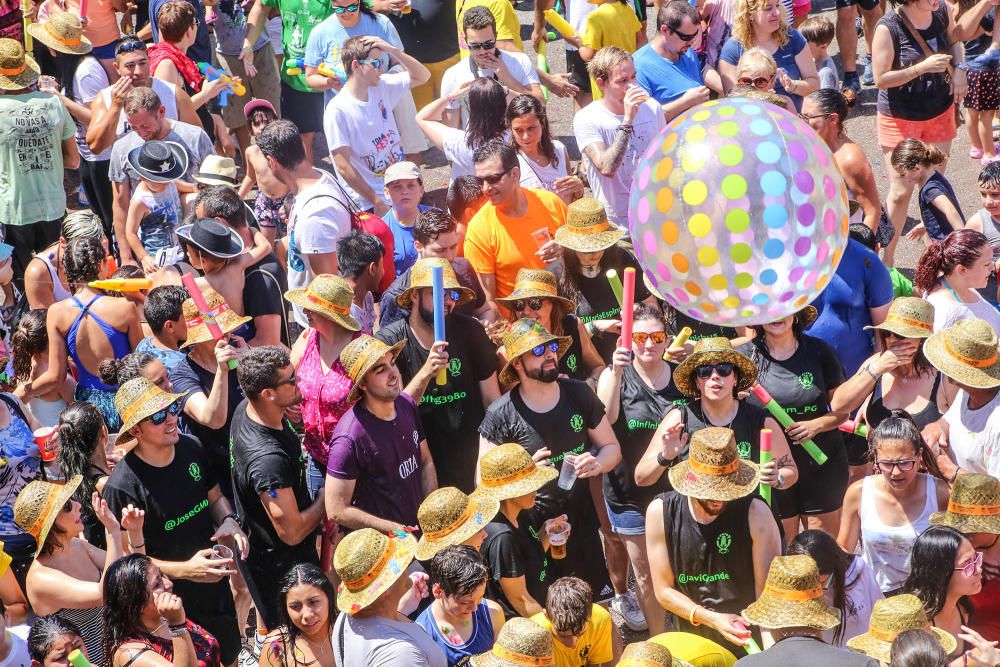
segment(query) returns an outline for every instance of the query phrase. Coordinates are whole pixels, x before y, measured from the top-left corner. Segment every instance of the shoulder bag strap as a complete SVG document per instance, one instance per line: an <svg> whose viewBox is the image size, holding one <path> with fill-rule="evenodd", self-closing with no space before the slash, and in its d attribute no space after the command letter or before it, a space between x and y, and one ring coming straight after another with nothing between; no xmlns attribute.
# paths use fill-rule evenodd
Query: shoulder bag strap
<svg viewBox="0 0 1000 667"><path fill-rule="evenodd" d="M937 54L929 46L918 29L916 29L910 20L902 10L898 10L897 14L904 26L927 57ZM949 63L947 67L946 77L949 81L954 71L954 67Z"/></svg>

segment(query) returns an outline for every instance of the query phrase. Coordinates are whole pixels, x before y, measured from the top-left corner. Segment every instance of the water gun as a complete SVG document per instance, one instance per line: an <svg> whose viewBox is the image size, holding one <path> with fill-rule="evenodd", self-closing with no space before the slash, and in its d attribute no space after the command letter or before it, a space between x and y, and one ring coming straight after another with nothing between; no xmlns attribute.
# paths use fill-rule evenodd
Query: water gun
<svg viewBox="0 0 1000 667"><path fill-rule="evenodd" d="M869 429L868 425L858 420L849 419L838 426L839 430L857 435L864 438L867 438L869 433Z"/></svg>
<svg viewBox="0 0 1000 667"><path fill-rule="evenodd" d="M95 667L83 654L79 649L75 649L69 653L68 660L73 667Z"/></svg>
<svg viewBox="0 0 1000 667"><path fill-rule="evenodd" d="M202 319L213 339L217 341L223 338L224 334L215 320L214 315L209 307L204 295L196 282L195 276L191 273L182 275L182 284L188 291L190 296ZM237 360L231 359L227 364L230 370L237 368Z"/></svg>
<svg viewBox="0 0 1000 667"><path fill-rule="evenodd" d="M153 281L148 278L129 278L127 279L109 279L92 281L88 283L89 287L108 291L125 292L137 292L142 290L151 289L153 286Z"/></svg>
<svg viewBox="0 0 1000 667"><path fill-rule="evenodd" d="M757 384L749 390L763 405L779 423L784 429L792 425L794 421L788 414L783 407L781 407L761 385ZM820 465L824 464L828 458L822 450L810 439L800 444L812 458Z"/></svg>
<svg viewBox="0 0 1000 667"><path fill-rule="evenodd" d="M550 69L547 63L547 56L546 52L547 48L547 41L554 41L557 36L555 32L548 32L546 35L546 40L539 43L536 49L537 67L541 72L550 73ZM542 88L543 96L547 102L549 98L549 93L547 88L543 86Z"/></svg>
<svg viewBox="0 0 1000 667"><path fill-rule="evenodd" d="M320 64L316 67L316 71L323 76L336 80L342 85L347 81L346 73L336 71L326 62ZM304 74L305 69L304 58L298 57L286 61L286 75L293 76Z"/></svg>
<svg viewBox="0 0 1000 667"><path fill-rule="evenodd" d="M571 40L576 38L576 33L572 26L559 14L553 9L546 9L544 15L546 20L564 39Z"/></svg>
<svg viewBox="0 0 1000 667"><path fill-rule="evenodd" d="M208 81L222 80L228 85L227 89L223 90L219 97L220 106L228 106L228 95L233 94L238 96L242 96L246 95L246 88L238 79L234 79L223 71L222 71L204 62L198 63L198 69Z"/></svg>

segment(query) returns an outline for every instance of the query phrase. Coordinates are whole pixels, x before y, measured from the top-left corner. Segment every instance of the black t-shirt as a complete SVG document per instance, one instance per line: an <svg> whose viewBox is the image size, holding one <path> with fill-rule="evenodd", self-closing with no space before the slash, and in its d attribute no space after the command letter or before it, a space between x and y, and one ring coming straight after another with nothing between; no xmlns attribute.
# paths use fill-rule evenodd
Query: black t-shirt
<svg viewBox="0 0 1000 667"><path fill-rule="evenodd" d="M548 570L549 562L537 536L520 519L518 528L513 527L503 513L499 513L485 528L487 536L479 549L487 563L489 572L486 596L501 605L506 620L519 615L504 593L500 584L500 578L511 579L524 576L527 592L541 605L545 604L547 589L551 579Z"/></svg>
<svg viewBox="0 0 1000 667"><path fill-rule="evenodd" d="M468 493L475 489L475 470L479 451L478 428L485 414L479 383L496 374L498 365L495 347L478 321L459 313L446 317L446 336L448 343L449 361L445 385L439 387L434 379L429 382L419 405L419 411L424 427L429 449L437 471L439 487L454 486ZM397 362L404 384L408 383L425 364L429 353L415 337L407 320L401 320L379 330L376 337L390 345L406 340Z"/></svg>
<svg viewBox="0 0 1000 667"><path fill-rule="evenodd" d="M248 402L244 400L237 408L232 424L232 475L236 506L244 530L253 544L248 561L260 563L267 559L299 562L316 560L315 540L311 534L298 545L290 546L280 539L260 499L262 493L288 488L293 490L299 511L303 511L312 504L305 478L305 461L298 438L287 421L283 420L283 429L279 431L256 422L247 415Z"/></svg>
<svg viewBox="0 0 1000 667"><path fill-rule="evenodd" d="M632 510L644 513L648 505L657 494L669 488L669 483L660 483L646 487L636 485L634 479L635 468L647 448L656 429L672 406L685 404L686 400L675 385L672 376L666 387L655 391L643 381L631 365L623 369L620 393L620 405L618 418L613 427L622 449L622 459L604 479L604 493L607 504L618 512ZM661 480L666 481L668 476L662 475Z"/></svg>
<svg viewBox="0 0 1000 667"><path fill-rule="evenodd" d="M389 18L397 31L407 54L411 55L422 63L436 63L450 58L459 52L456 24L456 0L412 0L410 13L405 14L389 13Z"/></svg>
<svg viewBox="0 0 1000 667"><path fill-rule="evenodd" d="M703 428L714 426L730 428L734 433L738 451L741 459L759 462L760 431L764 426L764 420L770 415L763 408L750 404L744 400L739 401L738 411L731 424L719 424L709 423L702 410L700 400L695 400L682 408L686 413L686 431L689 435ZM689 448L686 446L679 456L680 461L688 458Z"/></svg>
<svg viewBox="0 0 1000 667"><path fill-rule="evenodd" d="M281 316L281 343L290 348L290 340L288 330L287 308L283 296L287 288L287 280L286 271L272 252L262 260L245 270L243 298L245 315L251 318L275 314ZM251 320L249 338L251 339L257 334Z"/></svg>
<svg viewBox="0 0 1000 667"><path fill-rule="evenodd" d="M232 501L233 497L229 443L230 426L237 407L244 398L235 370L230 370L227 375L228 383L227 423L221 428L213 429L197 422L186 415L182 415L180 422L182 430L198 438L204 447L216 477L225 496ZM208 396L214 383L215 371L206 369L192 360L189 354L170 371L169 376L175 392L190 392L180 401L182 409L193 394L201 392Z"/></svg>
<svg viewBox="0 0 1000 667"><path fill-rule="evenodd" d="M582 345L577 316L568 313L562 320L563 335L568 336L572 339L569 347L566 352L560 359L559 364L560 372L574 379L586 381L589 375L583 363Z"/></svg>
<svg viewBox="0 0 1000 667"><path fill-rule="evenodd" d="M398 276L383 293L380 302L379 324L382 328L407 317L410 313L409 309L401 308L396 302L395 298L409 288L412 266ZM475 294L475 298L471 301L456 307L455 312L471 316L485 304L486 297L477 274L468 260L462 257L456 257L451 263L459 284L472 290Z"/></svg>
<svg viewBox="0 0 1000 667"><path fill-rule="evenodd" d="M668 329L672 336L676 336L684 327L689 327L692 331L688 341L693 343L704 338L715 337L722 337L730 339L736 338L740 335L734 328L711 324L693 318L667 305L664 311L668 321Z"/></svg>

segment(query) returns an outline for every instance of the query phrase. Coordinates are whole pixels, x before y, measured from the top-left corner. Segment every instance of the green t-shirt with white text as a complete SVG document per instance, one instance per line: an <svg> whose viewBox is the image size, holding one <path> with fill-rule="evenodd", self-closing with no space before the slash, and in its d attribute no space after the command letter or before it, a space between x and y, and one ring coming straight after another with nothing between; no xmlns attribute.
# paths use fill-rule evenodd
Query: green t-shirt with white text
<svg viewBox="0 0 1000 667"><path fill-rule="evenodd" d="M308 39L312 30L321 22L332 14L332 2L328 0L262 0L264 6L280 10L282 22L282 44L285 62L298 58L304 58ZM283 65L280 70L281 80L296 90L304 92L321 92L312 90L306 82L304 73L295 75L286 74L287 67Z"/></svg>

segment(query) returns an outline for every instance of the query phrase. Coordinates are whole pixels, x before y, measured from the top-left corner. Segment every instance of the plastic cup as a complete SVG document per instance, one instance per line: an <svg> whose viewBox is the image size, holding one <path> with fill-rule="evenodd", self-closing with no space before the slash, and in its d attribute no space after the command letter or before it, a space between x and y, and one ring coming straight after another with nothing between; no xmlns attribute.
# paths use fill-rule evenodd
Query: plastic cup
<svg viewBox="0 0 1000 667"><path fill-rule="evenodd" d="M538 248L541 249L553 239L548 228L544 227L531 232L531 236L535 241Z"/></svg>
<svg viewBox="0 0 1000 667"><path fill-rule="evenodd" d="M42 462L49 462L54 460L58 451L58 439L54 437L55 431L55 427L43 427L34 431L33 436L34 443L38 445Z"/></svg>
<svg viewBox="0 0 1000 667"><path fill-rule="evenodd" d="M234 552L228 547L222 544L215 544L213 547L213 560L230 560L234 559Z"/></svg>
<svg viewBox="0 0 1000 667"><path fill-rule="evenodd" d="M577 478L574 462L576 457L568 454L565 455L561 464L557 485L561 489L567 491L571 490Z"/></svg>
<svg viewBox="0 0 1000 667"><path fill-rule="evenodd" d="M407 1L401 10L401 14L406 15L412 12L412 6L410 0L407 0Z"/></svg>
<svg viewBox="0 0 1000 667"><path fill-rule="evenodd" d="M569 536L568 525L562 522L556 522L549 525L546 530L549 538L550 548L550 552L553 559L559 560L566 558L566 545Z"/></svg>

